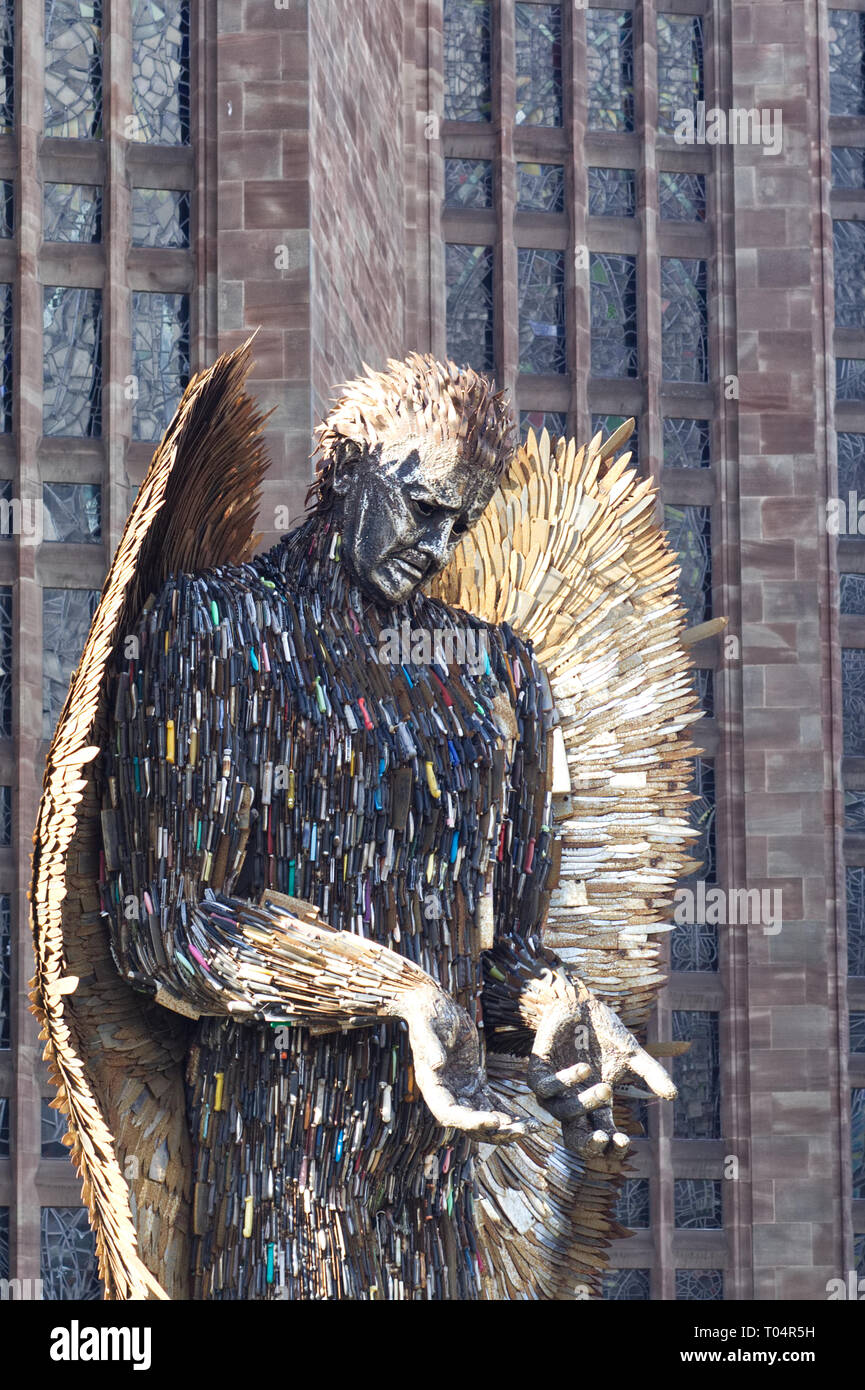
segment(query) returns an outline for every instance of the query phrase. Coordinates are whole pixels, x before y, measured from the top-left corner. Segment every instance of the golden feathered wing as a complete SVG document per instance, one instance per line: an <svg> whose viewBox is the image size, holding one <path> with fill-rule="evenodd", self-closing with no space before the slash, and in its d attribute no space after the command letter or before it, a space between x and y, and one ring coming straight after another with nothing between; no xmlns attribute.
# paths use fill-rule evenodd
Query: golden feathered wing
<svg viewBox="0 0 865 1390"><path fill-rule="evenodd" d="M137 995L121 978L111 957L96 890L101 842L98 756L106 730L106 679L111 658L146 599L171 573L246 560L255 548L253 532L266 460L261 439L263 419L242 388L252 359L248 342L193 379L141 485L110 569L50 747L35 834L30 901L37 964L30 999L40 1024L57 1106L68 1115L67 1142L80 1175L107 1298L184 1297L188 1272L188 1219L190 1159L183 1087L185 1021Z"/></svg>
<svg viewBox="0 0 865 1390"><path fill-rule="evenodd" d="M686 848L695 835L687 818L694 753L686 729L700 717L676 586L678 563L654 517L656 489L629 467L630 453L611 461L632 430L632 421L603 443L600 434L579 450L573 440L528 437L499 492L435 584L434 596L494 623L507 622L532 644L550 680L566 751L570 794L556 800L562 855L559 882L551 897L543 940L642 1040L654 996L663 983L656 934L669 919L674 883L694 867ZM543 1122L541 1133L503 1149L487 1146L481 1151L479 1219L486 1297L560 1299L596 1295L610 1239L621 1232L611 1215L622 1174L600 1158L582 1163L558 1144L559 1127L537 1106L524 1081L525 1062L493 1055L488 1059L490 1075L507 1103Z"/></svg>

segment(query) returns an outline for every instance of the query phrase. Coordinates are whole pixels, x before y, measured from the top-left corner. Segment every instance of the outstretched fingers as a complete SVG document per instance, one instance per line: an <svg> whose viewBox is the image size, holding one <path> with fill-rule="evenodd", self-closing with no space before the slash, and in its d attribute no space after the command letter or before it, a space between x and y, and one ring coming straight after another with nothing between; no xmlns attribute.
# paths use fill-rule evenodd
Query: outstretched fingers
<svg viewBox="0 0 865 1390"><path fill-rule="evenodd" d="M676 1086L664 1068L642 1048L638 1048L626 1059L629 1070L644 1080L654 1094L662 1099L675 1100L678 1094Z"/></svg>

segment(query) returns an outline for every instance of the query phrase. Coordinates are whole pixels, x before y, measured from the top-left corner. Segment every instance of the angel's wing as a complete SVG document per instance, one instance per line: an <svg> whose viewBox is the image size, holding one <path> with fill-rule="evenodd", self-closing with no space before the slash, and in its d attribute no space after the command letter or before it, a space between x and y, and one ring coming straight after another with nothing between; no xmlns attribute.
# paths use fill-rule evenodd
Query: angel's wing
<svg viewBox="0 0 865 1390"><path fill-rule="evenodd" d="M687 818L694 752L686 731L700 716L683 629L684 610L676 595L677 561L654 518L655 488L629 467L630 453L610 461L634 428L630 421L602 444L600 434L579 451L572 440L528 437L505 484L436 583L435 596L495 623L506 622L529 640L548 675L561 724L567 768L563 795L554 799L561 838L561 868L543 933L545 943L642 1039L654 996L663 983L656 934L668 918L675 881L695 867L686 846L695 836ZM558 1130L526 1091L523 1062L490 1057L490 1074L516 1104L545 1123L539 1136L485 1155L481 1168L481 1228L488 1297L568 1298L596 1293L609 1239L620 1231L611 1215L618 1184L602 1158L581 1164L555 1141Z"/></svg>
<svg viewBox="0 0 865 1390"><path fill-rule="evenodd" d="M186 1045L185 1022L145 1000L122 981L111 958L97 894L101 850L98 756L106 725L106 679L111 659L145 600L171 573L245 561L256 546L253 532L266 460L261 435L263 419L243 389L252 359L248 342L193 379L140 487L106 580L90 631L50 746L35 834L30 902L36 961L31 997L57 1098L54 1104L68 1115L67 1138L95 1233L100 1273L109 1298L183 1297L187 1275L189 1150L182 1079Z"/></svg>

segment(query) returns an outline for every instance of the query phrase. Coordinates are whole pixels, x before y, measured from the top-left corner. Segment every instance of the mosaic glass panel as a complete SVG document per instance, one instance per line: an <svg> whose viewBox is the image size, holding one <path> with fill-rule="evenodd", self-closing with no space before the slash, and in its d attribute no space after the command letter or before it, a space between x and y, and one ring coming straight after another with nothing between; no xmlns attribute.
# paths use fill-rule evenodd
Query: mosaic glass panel
<svg viewBox="0 0 865 1390"><path fill-rule="evenodd" d="M9 1099L5 1097L0 1097L0 1158L8 1158L10 1154L10 1122Z"/></svg>
<svg viewBox="0 0 865 1390"><path fill-rule="evenodd" d="M636 189L635 170L627 169L590 166L588 172L588 209L591 216L603 216L634 217L636 209Z"/></svg>
<svg viewBox="0 0 865 1390"><path fill-rule="evenodd" d="M562 49L562 17L560 4L515 3L515 123L558 128L563 122Z"/></svg>
<svg viewBox="0 0 865 1390"><path fill-rule="evenodd" d="M675 1296L676 1300L699 1301L723 1301L723 1270L691 1269L676 1269L675 1274Z"/></svg>
<svg viewBox="0 0 865 1390"><path fill-rule="evenodd" d="M11 238L14 234L14 187L12 179L0 180L0 238Z"/></svg>
<svg viewBox="0 0 865 1390"><path fill-rule="evenodd" d="M638 360L637 337L637 281L635 256L598 253L590 253L591 317L591 374L605 378L628 378L637 376Z"/></svg>
<svg viewBox="0 0 865 1390"><path fill-rule="evenodd" d="M615 1211L615 1220L628 1229L642 1229L650 1227L650 1189L649 1180L644 1178L627 1178L624 1183L617 1200Z"/></svg>
<svg viewBox="0 0 865 1390"><path fill-rule="evenodd" d="M865 1088L853 1088L851 1094L851 1134L853 1181L852 1195L854 1200L865 1199Z"/></svg>
<svg viewBox="0 0 865 1390"><path fill-rule="evenodd" d="M664 417L663 422L663 435L664 467L702 468L710 466L710 421L683 417Z"/></svg>
<svg viewBox="0 0 865 1390"><path fill-rule="evenodd" d="M694 673L695 683L700 704L707 716L714 716L714 671L710 669L697 669Z"/></svg>
<svg viewBox="0 0 865 1390"><path fill-rule="evenodd" d="M543 374L561 374L567 371L564 289L565 283L564 252L556 250L518 249L519 363L520 371Z"/></svg>
<svg viewBox="0 0 865 1390"><path fill-rule="evenodd" d="M619 415L592 413L591 418L591 438L601 429L605 438L609 437L618 427L631 417ZM632 455L631 465L637 466L639 458L639 421L635 419L634 428L622 451L630 451Z"/></svg>
<svg viewBox="0 0 865 1390"><path fill-rule="evenodd" d="M837 457L839 494L846 501L848 492L853 491L865 498L865 434L849 432L837 432Z"/></svg>
<svg viewBox="0 0 865 1390"><path fill-rule="evenodd" d="M563 212L565 207L565 181L564 166L556 164L517 162L517 210L556 213Z"/></svg>
<svg viewBox="0 0 865 1390"><path fill-rule="evenodd" d="M47 242L70 242L97 243L101 241L102 199L102 189L95 186L67 183L46 183L44 187L43 208L43 239Z"/></svg>
<svg viewBox="0 0 865 1390"><path fill-rule="evenodd" d="M102 354L102 295L99 289L45 287L43 319L43 433L48 436L91 437L101 435Z"/></svg>
<svg viewBox="0 0 865 1390"><path fill-rule="evenodd" d="M859 1278L865 1277L865 1234L854 1235L854 1267Z"/></svg>
<svg viewBox="0 0 865 1390"><path fill-rule="evenodd" d="M838 327L857 329L865 328L865 222L837 219L833 223L835 307L835 322Z"/></svg>
<svg viewBox="0 0 865 1390"><path fill-rule="evenodd" d="M11 586L0 586L0 738L9 738L12 734L12 676L13 654L12 629L12 593Z"/></svg>
<svg viewBox="0 0 865 1390"><path fill-rule="evenodd" d="M10 1271L9 1226L9 1207L0 1207L0 1278L8 1278Z"/></svg>
<svg viewBox="0 0 865 1390"><path fill-rule="evenodd" d="M628 11L590 7L587 11L586 28L588 102L588 130L629 132L634 130L634 70L633 15Z"/></svg>
<svg viewBox="0 0 865 1390"><path fill-rule="evenodd" d="M0 411L0 433L9 433L12 427L12 286L8 284L0 284L0 355Z"/></svg>
<svg viewBox="0 0 865 1390"><path fill-rule="evenodd" d="M662 171L659 175L659 207L661 220L692 222L704 221L706 217L706 184L705 175L698 173Z"/></svg>
<svg viewBox="0 0 865 1390"><path fill-rule="evenodd" d="M646 1269L608 1269L601 1282L601 1298L624 1302L633 1303L649 1298L649 1283L650 1271Z"/></svg>
<svg viewBox="0 0 865 1390"><path fill-rule="evenodd" d="M672 549L677 552L681 569L679 580L679 596L687 611L687 626L694 626L712 617L711 581L711 509L706 506L682 506L666 505L664 509L664 523Z"/></svg>
<svg viewBox="0 0 865 1390"><path fill-rule="evenodd" d="M10 1049L11 1029L11 905L9 895L3 893L0 897L0 1050Z"/></svg>
<svg viewBox="0 0 865 1390"><path fill-rule="evenodd" d="M444 206L454 208L487 209L493 207L493 168L491 160L485 159L445 158L444 163L445 193Z"/></svg>
<svg viewBox="0 0 865 1390"><path fill-rule="evenodd" d="M3 0L0 4L0 134L12 134L14 119L14 0Z"/></svg>
<svg viewBox="0 0 865 1390"><path fill-rule="evenodd" d="M446 271L447 303L446 312L448 356L459 366L469 365L479 371L486 372L492 370L494 357L493 316L493 251L491 247L456 244L446 244Z"/></svg>
<svg viewBox="0 0 865 1390"><path fill-rule="evenodd" d="M491 72L491 5L484 0L444 0L443 18L444 30L444 118L448 120L469 121L490 121L492 104Z"/></svg>
<svg viewBox="0 0 865 1390"><path fill-rule="evenodd" d="M12 786L0 786L0 847L11 847L12 841Z"/></svg>
<svg viewBox="0 0 865 1390"><path fill-rule="evenodd" d="M865 976L865 868L858 866L849 866L845 868L846 888L847 952L849 975L855 977Z"/></svg>
<svg viewBox="0 0 865 1390"><path fill-rule="evenodd" d="M865 574L851 573L841 573L840 578L840 611L842 615L865 615Z"/></svg>
<svg viewBox="0 0 865 1390"><path fill-rule="evenodd" d="M830 114L855 116L865 114L865 12L829 9L828 41L830 82Z"/></svg>
<svg viewBox="0 0 865 1390"><path fill-rule="evenodd" d="M529 428L534 430L536 437L540 437L542 431L546 428L552 440L567 435L567 416L565 412L537 411L520 411L520 437L524 442L527 437Z"/></svg>
<svg viewBox="0 0 865 1390"><path fill-rule="evenodd" d="M137 381L139 394L133 409L133 438L141 440L159 440L172 419L190 374L189 319L189 297L184 294L133 292L132 298L133 373Z"/></svg>
<svg viewBox="0 0 865 1390"><path fill-rule="evenodd" d="M44 131L47 136L94 139L102 136L102 5L100 0L45 0L45 40Z"/></svg>
<svg viewBox="0 0 865 1390"><path fill-rule="evenodd" d="M856 359L836 357L836 399L840 401L865 401L865 359Z"/></svg>
<svg viewBox="0 0 865 1390"><path fill-rule="evenodd" d="M682 120L682 113L686 111L696 115L697 102L703 99L703 47L702 20L699 15L682 15L664 13L657 15L658 109L658 131L672 135Z"/></svg>
<svg viewBox="0 0 865 1390"><path fill-rule="evenodd" d="M43 1282L43 1298L53 1300L93 1301L102 1298L102 1285L99 1279L95 1250L95 1239L88 1222L88 1211L84 1208L42 1207L41 1212L41 1253L40 1276Z"/></svg>
<svg viewBox="0 0 865 1390"><path fill-rule="evenodd" d="M846 790L844 794L845 812L845 830L865 832L865 791L855 790Z"/></svg>
<svg viewBox="0 0 865 1390"><path fill-rule="evenodd" d="M132 244L137 247L156 248L185 248L189 246L190 210L190 194L185 191L149 188L133 188L132 193Z"/></svg>
<svg viewBox="0 0 865 1390"><path fill-rule="evenodd" d="M80 658L99 597L99 590L63 588L43 588L43 738L50 739L66 697L70 680Z"/></svg>
<svg viewBox="0 0 865 1390"><path fill-rule="evenodd" d="M62 1112L52 1108L48 1099L42 1098L41 1105L41 1157L65 1159L69 1158L69 1149L61 1142L67 1131L66 1117Z"/></svg>
<svg viewBox="0 0 865 1390"><path fill-rule="evenodd" d="M865 148L834 146L831 151L832 161L832 186L839 189L843 188L860 190L865 188Z"/></svg>
<svg viewBox="0 0 865 1390"><path fill-rule="evenodd" d="M691 1041L691 1047L686 1053L672 1059L673 1080L678 1089L678 1097L674 1103L674 1137L685 1139L713 1139L721 1137L720 1122L720 1073L719 1018L716 1012L701 1010L672 1010L672 1037L674 1041Z"/></svg>
<svg viewBox="0 0 865 1390"><path fill-rule="evenodd" d="M722 1229L722 1184L720 1180L706 1179L675 1179L674 1184L674 1223L676 1229Z"/></svg>
<svg viewBox="0 0 865 1390"><path fill-rule="evenodd" d="M865 649L855 648L842 648L841 655L842 690L843 755L865 757Z"/></svg>
<svg viewBox="0 0 865 1390"><path fill-rule="evenodd" d="M96 484L79 484L44 482L43 487L43 511L44 541L49 542L80 543L97 543L101 538L101 487Z"/></svg>
<svg viewBox="0 0 865 1390"><path fill-rule="evenodd" d="M186 145L190 140L189 17L188 0L132 0L132 68L134 125L131 137L137 141L167 145Z"/></svg>
<svg viewBox="0 0 865 1390"><path fill-rule="evenodd" d="M852 1053L865 1053L865 1011L851 1011L849 1015L849 1048Z"/></svg>
<svg viewBox="0 0 865 1390"><path fill-rule="evenodd" d="M661 257L662 375L666 381L695 382L708 382L708 316L706 262L701 259L686 259L678 257Z"/></svg>

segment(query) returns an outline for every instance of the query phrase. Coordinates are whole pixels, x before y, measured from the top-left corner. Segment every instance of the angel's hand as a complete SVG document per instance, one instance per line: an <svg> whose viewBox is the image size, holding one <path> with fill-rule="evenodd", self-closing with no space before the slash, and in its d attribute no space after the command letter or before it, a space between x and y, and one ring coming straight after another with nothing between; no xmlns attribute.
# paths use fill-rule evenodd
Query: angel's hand
<svg viewBox="0 0 865 1390"><path fill-rule="evenodd" d="M627 1073L642 1079L658 1098L675 1099L677 1090L664 1068L642 1048L613 1011L577 982L547 1006L537 1030L528 1072L529 1083L541 1104L562 1123L565 1146L585 1158L609 1152L623 1157L631 1146L628 1136L616 1130L612 1111L613 1088Z"/></svg>
<svg viewBox="0 0 865 1390"><path fill-rule="evenodd" d="M435 984L427 988L413 990L399 1002L399 1014L408 1025L416 1081L427 1105L439 1124L475 1135L490 1143L508 1142L534 1130L536 1125L501 1110L487 1087L486 1076L481 1065L477 1029L464 1009Z"/></svg>

